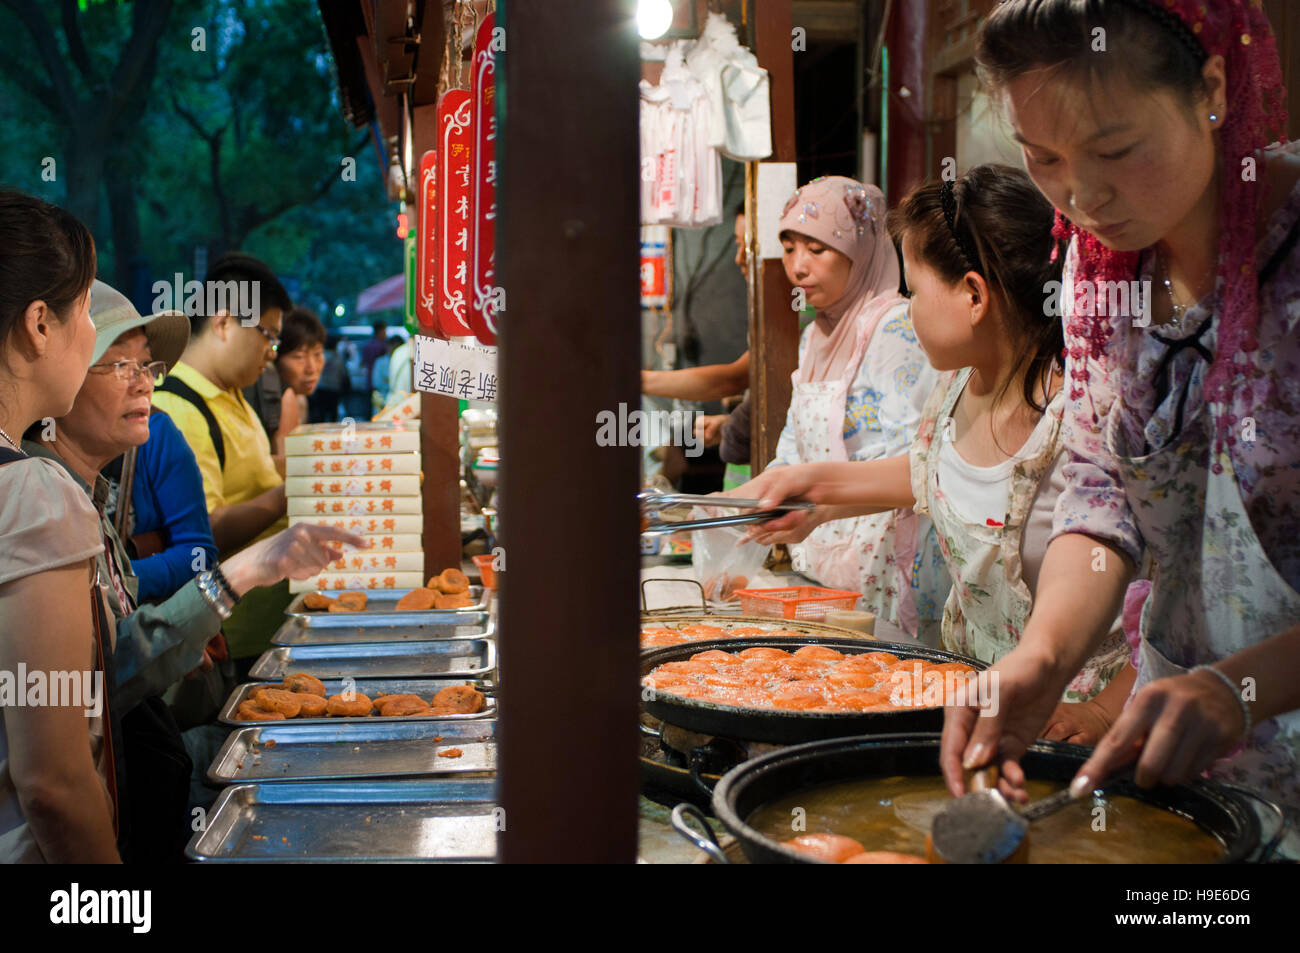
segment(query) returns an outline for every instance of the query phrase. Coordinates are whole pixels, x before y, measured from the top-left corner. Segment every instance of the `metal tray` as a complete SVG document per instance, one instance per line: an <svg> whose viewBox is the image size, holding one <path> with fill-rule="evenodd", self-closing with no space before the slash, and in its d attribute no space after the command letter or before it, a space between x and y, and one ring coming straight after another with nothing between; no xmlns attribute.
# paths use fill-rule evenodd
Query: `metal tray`
<svg viewBox="0 0 1300 953"><path fill-rule="evenodd" d="M349 625L366 624L417 625L427 622L430 616L454 617L469 613L482 612L487 609L487 590L482 586L471 585L467 594L475 601L469 606L458 609L436 610L396 610L396 603L413 589L347 590L313 590L318 594L335 598L342 592L364 592L367 597L367 608L359 612L331 612L305 609L304 602L309 592L298 593L286 610L286 615L319 621L315 624L332 625L331 620L343 620L336 624Z"/></svg>
<svg viewBox="0 0 1300 953"><path fill-rule="evenodd" d="M222 791L208 815L206 827L191 838L185 856L202 863L268 862L273 863L481 862L495 860L497 833L505 818L496 804L496 779L448 779L427 781L267 784L240 784Z"/></svg>
<svg viewBox="0 0 1300 953"><path fill-rule="evenodd" d="M348 687L373 699L380 692L387 694L414 694L428 698L443 688L454 685L471 684L480 691L491 690L490 684L482 680L458 679L354 679L349 687L342 679L323 679L328 695L344 692ZM286 720L284 724L336 724L348 722L396 722L416 720L461 721L496 717L496 698L488 693L483 711L479 713L431 716L382 716L294 718ZM241 720L236 717L237 709L254 686L266 684L261 682L249 682L237 686L217 717L221 723L239 728L269 723Z"/></svg>
<svg viewBox="0 0 1300 953"><path fill-rule="evenodd" d="M436 620L426 618L417 623L358 623L342 614L332 614L330 623L320 624L317 620L299 615L289 618L272 637L271 645L291 645L415 641L425 641L454 638L490 638L495 636L495 629L487 613L473 613L456 619L449 613L444 613ZM340 620L345 620L347 624L340 624Z"/></svg>
<svg viewBox="0 0 1300 953"><path fill-rule="evenodd" d="M493 772L496 768L495 720L448 722L415 721L371 723L367 718L333 725L298 725L288 722L262 723L232 731L207 770L208 781L221 785L238 782L428 777L475 772ZM449 748L460 748L464 754L457 758L441 758L436 753Z"/></svg>
<svg viewBox="0 0 1300 953"><path fill-rule="evenodd" d="M410 678L449 677L480 678L490 676L496 665L496 646L493 640L479 638L413 642L379 642L359 644L279 646L266 650L249 672L250 679L261 681L281 680L288 673L302 672L321 678Z"/></svg>

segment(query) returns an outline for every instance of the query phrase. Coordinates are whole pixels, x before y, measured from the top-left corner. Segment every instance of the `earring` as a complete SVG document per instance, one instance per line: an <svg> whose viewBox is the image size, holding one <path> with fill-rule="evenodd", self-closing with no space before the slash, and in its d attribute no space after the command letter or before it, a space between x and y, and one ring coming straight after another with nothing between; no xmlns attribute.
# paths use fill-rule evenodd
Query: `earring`
<svg viewBox="0 0 1300 953"><path fill-rule="evenodd" d="M1219 117L1217 113L1210 113L1209 118L1211 123L1217 125L1219 121Z"/></svg>

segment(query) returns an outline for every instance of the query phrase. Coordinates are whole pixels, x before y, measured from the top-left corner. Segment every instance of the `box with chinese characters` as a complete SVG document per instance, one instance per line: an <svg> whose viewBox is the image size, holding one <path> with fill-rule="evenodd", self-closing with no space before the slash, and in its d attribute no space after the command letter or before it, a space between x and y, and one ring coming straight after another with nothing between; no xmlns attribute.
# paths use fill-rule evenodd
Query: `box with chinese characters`
<svg viewBox="0 0 1300 953"><path fill-rule="evenodd" d="M420 496L404 496L400 497L298 497L288 499L288 515L291 519L296 516L340 517L351 516L408 515L420 516L422 512L422 501Z"/></svg>
<svg viewBox="0 0 1300 953"><path fill-rule="evenodd" d="M418 496L420 492L420 478L418 474L400 474L396 475L372 475L352 477L326 476L288 476L285 482L286 495L291 499L301 497L334 497L347 496L384 497Z"/></svg>
<svg viewBox="0 0 1300 953"><path fill-rule="evenodd" d="M421 587L426 582L421 571L405 571L365 573L359 572L339 572L325 571L305 580L290 580L289 588L291 593L318 590L366 590L389 589L412 589Z"/></svg>
<svg viewBox="0 0 1300 953"><path fill-rule="evenodd" d="M366 553L395 552L407 552L422 551L421 535L417 533L411 534L360 534L368 543L367 547L360 550L344 544L340 544L341 550L345 553L361 552Z"/></svg>
<svg viewBox="0 0 1300 953"><path fill-rule="evenodd" d="M325 572L362 573L423 572L424 566L424 554L419 551L393 552L381 551L367 551L348 554L327 566Z"/></svg>
<svg viewBox="0 0 1300 953"><path fill-rule="evenodd" d="M421 534L423 530L422 515L365 514L353 516L324 514L302 516L289 516L290 527L299 523L306 523L329 526L359 535Z"/></svg>
<svg viewBox="0 0 1300 953"><path fill-rule="evenodd" d="M418 425L399 422L359 422L350 424L311 424L298 427L285 438L285 450L288 457L317 455L418 453L420 449L420 435Z"/></svg>
<svg viewBox="0 0 1300 953"><path fill-rule="evenodd" d="M420 474L420 454L414 453L370 454L372 453L341 455L291 456L286 457L286 475L290 477L297 476L366 476L392 474Z"/></svg>

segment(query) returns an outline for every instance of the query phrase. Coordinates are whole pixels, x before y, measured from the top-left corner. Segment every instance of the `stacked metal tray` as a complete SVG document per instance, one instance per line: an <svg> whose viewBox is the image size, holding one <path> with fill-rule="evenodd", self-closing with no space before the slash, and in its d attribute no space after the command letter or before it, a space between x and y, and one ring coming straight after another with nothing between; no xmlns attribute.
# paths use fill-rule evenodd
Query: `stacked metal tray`
<svg viewBox="0 0 1300 953"><path fill-rule="evenodd" d="M234 728L206 773L209 783L223 787L203 830L193 836L186 855L200 862L353 862L386 861L469 862L494 860L500 809L496 806L495 635L482 586L471 586L473 605L459 610L399 611L394 607L406 590L368 592L365 612L307 612L301 593L286 611L287 618L248 675L253 681L236 687L218 717L221 722ZM445 687L468 683L486 695L484 711L473 714L408 717L333 717L250 723L236 718L238 707L255 685L301 672L323 680L327 696L351 690L373 697L383 694L415 694L427 699Z"/></svg>
<svg viewBox="0 0 1300 953"><path fill-rule="evenodd" d="M364 593L367 598L367 609L356 612L332 612L307 609L305 603L307 596L312 594L336 598L341 592L329 590L318 590L298 594L285 611L290 618L300 617L315 620L347 620L352 624L418 624L423 619L433 616L453 617L459 615L485 612L487 608L487 591L481 586L471 586L467 592L472 604L458 609L436 610L398 610L396 606L399 600L414 590L407 589L351 590L346 591Z"/></svg>
<svg viewBox="0 0 1300 953"><path fill-rule="evenodd" d="M383 641L363 643L316 644L271 647L261 656L249 672L249 678L260 681L276 681L291 673L305 673L320 678L431 678L444 677L487 678L496 668L496 643L491 638L458 638L427 641Z"/></svg>
<svg viewBox="0 0 1300 953"><path fill-rule="evenodd" d="M342 718L337 716L297 717L284 722L288 724L336 724L342 721L395 722L428 719L442 721L470 720L495 717L496 703L491 683L484 679L451 678L447 679L403 678L349 679L332 678L323 680L327 696L351 690L373 699L380 695L415 694L427 699L445 687L468 684L486 695L483 710L479 713L429 716L397 716L389 717L373 715L356 718ZM261 682L249 682L236 686L217 718L222 724L239 728L266 723L243 720L237 717L238 708L253 689L266 684Z"/></svg>
<svg viewBox="0 0 1300 953"><path fill-rule="evenodd" d="M329 725L271 722L240 728L230 734L207 771L208 780L216 785L256 781L280 781L409 778L496 771L495 720L378 720L363 718L337 721Z"/></svg>
<svg viewBox="0 0 1300 953"><path fill-rule="evenodd" d="M230 786L218 797L205 829L194 835L185 852L191 860L209 863L256 862L302 863L433 862L490 862L495 859L497 831L504 828L504 817L496 802L496 783L494 778L334 783L258 783Z"/></svg>

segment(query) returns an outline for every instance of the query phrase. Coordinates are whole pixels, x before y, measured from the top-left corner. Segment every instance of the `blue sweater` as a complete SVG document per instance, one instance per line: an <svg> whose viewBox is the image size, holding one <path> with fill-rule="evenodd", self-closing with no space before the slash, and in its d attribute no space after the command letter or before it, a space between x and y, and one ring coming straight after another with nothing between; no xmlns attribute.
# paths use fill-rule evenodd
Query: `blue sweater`
<svg viewBox="0 0 1300 953"><path fill-rule="evenodd" d="M132 498L135 519L134 534L161 532L166 546L161 553L132 561L132 567L139 579L139 601L159 602L168 598L201 571L214 567L219 562L207 512L202 478L193 452L178 428L166 413L154 412L149 419L150 438L138 451Z"/></svg>

